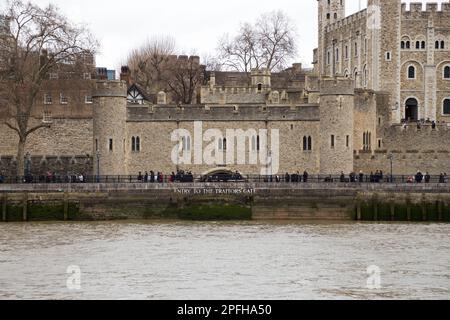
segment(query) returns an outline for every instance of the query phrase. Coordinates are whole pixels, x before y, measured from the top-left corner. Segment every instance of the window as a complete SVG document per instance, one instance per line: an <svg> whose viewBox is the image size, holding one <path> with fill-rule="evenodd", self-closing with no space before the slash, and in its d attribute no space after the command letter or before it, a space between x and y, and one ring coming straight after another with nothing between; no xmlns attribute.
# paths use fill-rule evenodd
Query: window
<svg viewBox="0 0 450 320"><path fill-rule="evenodd" d="M91 78L91 74L89 73L84 73L83 78L85 80L90 80Z"/></svg>
<svg viewBox="0 0 450 320"><path fill-rule="evenodd" d="M135 152L140 152L140 137L132 137L132 151Z"/></svg>
<svg viewBox="0 0 450 320"><path fill-rule="evenodd" d="M426 43L427 42L423 41L421 43L421 49L426 49Z"/></svg>
<svg viewBox="0 0 450 320"><path fill-rule="evenodd" d="M371 150L371 133L369 132L364 132L363 135L363 150L367 151L370 150Z"/></svg>
<svg viewBox="0 0 450 320"><path fill-rule="evenodd" d="M50 93L48 93L44 95L44 104L50 105L51 103L52 105L52 97Z"/></svg>
<svg viewBox="0 0 450 320"><path fill-rule="evenodd" d="M408 79L415 79L416 77L416 70L414 66L409 66L408 69Z"/></svg>
<svg viewBox="0 0 450 320"><path fill-rule="evenodd" d="M95 139L95 150L98 151L99 150L98 147L98 139Z"/></svg>
<svg viewBox="0 0 450 320"><path fill-rule="evenodd" d="M345 59L348 59L349 58L348 51L348 46L345 46Z"/></svg>
<svg viewBox="0 0 450 320"><path fill-rule="evenodd" d="M113 151L113 139L109 139L109 151Z"/></svg>
<svg viewBox="0 0 450 320"><path fill-rule="evenodd" d="M445 49L445 41L441 41L440 49L441 47L441 49Z"/></svg>
<svg viewBox="0 0 450 320"><path fill-rule="evenodd" d="M335 146L335 135L331 135L331 148L334 148Z"/></svg>
<svg viewBox="0 0 450 320"><path fill-rule="evenodd" d="M416 41L416 49L420 49L420 41Z"/></svg>
<svg viewBox="0 0 450 320"><path fill-rule="evenodd" d="M406 41L405 45L406 49L410 49L410 41Z"/></svg>
<svg viewBox="0 0 450 320"><path fill-rule="evenodd" d="M445 79L449 79L450 81L450 66L445 66L444 69L444 74L443 78Z"/></svg>
<svg viewBox="0 0 450 320"><path fill-rule="evenodd" d="M355 43L355 57L359 56L358 55L358 43Z"/></svg>
<svg viewBox="0 0 450 320"><path fill-rule="evenodd" d="M350 137L348 134L346 137L346 147L349 148L350 146Z"/></svg>
<svg viewBox="0 0 450 320"><path fill-rule="evenodd" d="M443 114L446 115L450 115L450 99L445 99L443 103Z"/></svg>
<svg viewBox="0 0 450 320"><path fill-rule="evenodd" d="M64 93L60 93L60 104L68 104L68 100L66 96L65 97Z"/></svg>
<svg viewBox="0 0 450 320"><path fill-rule="evenodd" d="M190 136L186 136L181 138L182 148L183 151L190 152L191 150L191 138Z"/></svg>
<svg viewBox="0 0 450 320"><path fill-rule="evenodd" d="M311 151L312 149L312 137L310 136L304 136L303 139L303 150L306 151Z"/></svg>
<svg viewBox="0 0 450 320"><path fill-rule="evenodd" d="M327 64L330 65L331 63L331 59L330 52L327 52Z"/></svg>
<svg viewBox="0 0 450 320"><path fill-rule="evenodd" d="M391 52L387 51L389 52L386 52L386 61L391 61Z"/></svg>
<svg viewBox="0 0 450 320"><path fill-rule="evenodd" d="M258 92L261 92L262 90L262 84L258 84Z"/></svg>
<svg viewBox="0 0 450 320"><path fill-rule="evenodd" d="M339 57L340 59L339 54L339 50L337 47L336 52L336 62L339 62Z"/></svg>
<svg viewBox="0 0 450 320"><path fill-rule="evenodd" d="M93 99L92 96L90 96L86 95L85 98L85 104L91 104L93 103Z"/></svg>
<svg viewBox="0 0 450 320"><path fill-rule="evenodd" d="M435 49L439 49L440 45L440 43L441 42L437 41L435 43Z"/></svg>
<svg viewBox="0 0 450 320"><path fill-rule="evenodd" d="M405 49L405 41L401 41L401 49Z"/></svg>

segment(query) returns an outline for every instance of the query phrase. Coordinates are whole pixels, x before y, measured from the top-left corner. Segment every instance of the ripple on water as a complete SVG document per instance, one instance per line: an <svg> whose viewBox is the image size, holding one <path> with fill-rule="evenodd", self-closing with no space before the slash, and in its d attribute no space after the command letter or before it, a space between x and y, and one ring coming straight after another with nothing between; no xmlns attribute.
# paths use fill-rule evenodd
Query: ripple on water
<svg viewBox="0 0 450 320"><path fill-rule="evenodd" d="M0 299L260 299L450 299L450 225L444 224L307 223L285 222L224 222L130 222L57 223L0 224ZM67 290L67 266L75 265L81 268L81 291ZM367 266L377 265L381 271L381 289L367 290Z"/></svg>

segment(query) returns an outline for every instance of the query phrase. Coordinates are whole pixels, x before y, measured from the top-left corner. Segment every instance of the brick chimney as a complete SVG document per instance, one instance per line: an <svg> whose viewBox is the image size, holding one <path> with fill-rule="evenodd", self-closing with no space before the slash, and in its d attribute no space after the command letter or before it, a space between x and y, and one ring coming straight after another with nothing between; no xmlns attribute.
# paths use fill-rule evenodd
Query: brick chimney
<svg viewBox="0 0 450 320"><path fill-rule="evenodd" d="M127 86L130 86L131 84L131 74L130 70L128 66L122 66L121 68L120 79L121 81L125 81L127 84Z"/></svg>

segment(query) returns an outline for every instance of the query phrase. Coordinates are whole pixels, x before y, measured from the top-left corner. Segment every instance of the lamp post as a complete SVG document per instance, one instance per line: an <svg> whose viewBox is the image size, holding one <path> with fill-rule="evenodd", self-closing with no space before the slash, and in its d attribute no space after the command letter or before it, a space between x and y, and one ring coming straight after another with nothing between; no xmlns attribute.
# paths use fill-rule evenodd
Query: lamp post
<svg viewBox="0 0 450 320"><path fill-rule="evenodd" d="M393 160L394 158L392 153L390 154L389 154L388 158L390 161L390 169L391 167L390 176L390 183L393 183Z"/></svg>
<svg viewBox="0 0 450 320"><path fill-rule="evenodd" d="M97 162L97 183L100 183L100 155L101 155L99 151L97 150L96 154Z"/></svg>

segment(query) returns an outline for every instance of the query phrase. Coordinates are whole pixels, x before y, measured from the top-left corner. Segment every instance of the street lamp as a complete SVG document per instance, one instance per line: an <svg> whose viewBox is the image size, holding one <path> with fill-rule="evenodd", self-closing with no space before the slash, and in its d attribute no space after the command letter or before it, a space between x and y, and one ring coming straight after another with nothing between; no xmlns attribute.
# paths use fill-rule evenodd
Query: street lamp
<svg viewBox="0 0 450 320"><path fill-rule="evenodd" d="M100 183L100 155L101 155L99 151L97 150L96 154L97 162L97 183Z"/></svg>
<svg viewBox="0 0 450 320"><path fill-rule="evenodd" d="M390 176L390 182L393 183L393 161L394 157L392 153L390 154L389 154L388 158L390 161L390 169L391 167Z"/></svg>

